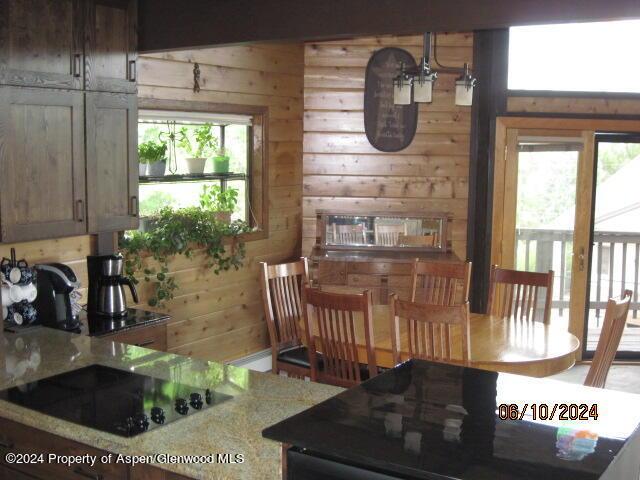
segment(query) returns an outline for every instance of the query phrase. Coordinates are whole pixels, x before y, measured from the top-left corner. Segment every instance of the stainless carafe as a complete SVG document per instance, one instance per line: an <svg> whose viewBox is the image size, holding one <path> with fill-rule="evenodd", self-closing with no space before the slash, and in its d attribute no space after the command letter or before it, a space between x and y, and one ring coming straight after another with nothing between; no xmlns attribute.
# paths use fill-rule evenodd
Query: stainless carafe
<svg viewBox="0 0 640 480"><path fill-rule="evenodd" d="M102 262L101 273L99 281L97 304L97 313L101 315L113 317L120 317L126 315L127 311L126 298L124 288L125 284L129 287L134 301L138 304L138 297L135 287L129 278L122 276L123 266L123 257L118 255L105 256Z"/></svg>

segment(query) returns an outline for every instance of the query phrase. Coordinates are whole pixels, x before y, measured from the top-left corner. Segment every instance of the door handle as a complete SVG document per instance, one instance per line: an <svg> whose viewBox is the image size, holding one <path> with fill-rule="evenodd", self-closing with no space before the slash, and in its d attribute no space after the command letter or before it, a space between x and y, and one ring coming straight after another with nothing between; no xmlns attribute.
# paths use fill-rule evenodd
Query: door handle
<svg viewBox="0 0 640 480"><path fill-rule="evenodd" d="M584 271L585 267L585 248L581 247L579 251L578 260L578 265L579 271Z"/></svg>
<svg viewBox="0 0 640 480"><path fill-rule="evenodd" d="M136 60L130 60L129 63L129 81L134 82L136 81L137 71L136 72L137 69Z"/></svg>
<svg viewBox="0 0 640 480"><path fill-rule="evenodd" d="M77 221L81 223L84 222L84 202L81 198L76 201L76 217Z"/></svg>
<svg viewBox="0 0 640 480"><path fill-rule="evenodd" d="M81 54L77 53L73 55L73 76L77 78L81 77Z"/></svg>
<svg viewBox="0 0 640 480"><path fill-rule="evenodd" d="M139 212L139 207L138 200L137 196L132 196L130 199L130 215L135 217L138 216Z"/></svg>

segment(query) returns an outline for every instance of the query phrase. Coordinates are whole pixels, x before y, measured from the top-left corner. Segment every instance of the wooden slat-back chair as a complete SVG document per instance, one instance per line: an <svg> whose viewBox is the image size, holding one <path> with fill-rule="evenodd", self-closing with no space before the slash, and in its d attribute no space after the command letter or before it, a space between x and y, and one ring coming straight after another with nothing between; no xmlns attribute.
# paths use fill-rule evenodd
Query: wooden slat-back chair
<svg viewBox="0 0 640 480"><path fill-rule="evenodd" d="M441 262L423 261L416 259L413 263L411 301L439 305L447 305L462 304L468 301L471 271L472 263L467 261L463 263L451 262Z"/></svg>
<svg viewBox="0 0 640 480"><path fill-rule="evenodd" d="M622 298L618 299L609 299L607 306L603 325L594 356L589 370L585 380L584 385L598 388L604 388L610 367L615 357L625 326L632 296L632 291L626 290Z"/></svg>
<svg viewBox="0 0 640 480"><path fill-rule="evenodd" d="M394 246L398 245L398 240L401 235L406 235L406 224L388 225L381 225L375 224L374 226L375 244L383 246Z"/></svg>
<svg viewBox="0 0 640 480"><path fill-rule="evenodd" d="M395 294L390 297L390 312L392 349L393 359L396 365L409 358L416 358L441 362L468 365L470 352L469 315L469 302L456 305L439 305L418 303L400 300ZM454 345L459 343L459 351Z"/></svg>
<svg viewBox="0 0 640 480"><path fill-rule="evenodd" d="M341 225L333 223L332 228L334 243L339 244L366 244L366 228L364 224L348 225Z"/></svg>
<svg viewBox="0 0 640 480"><path fill-rule="evenodd" d="M283 371L290 376L299 378L310 377L310 367L307 349L303 346L302 338L303 334L300 323L303 319L302 292L303 286L309 282L309 275L308 262L305 257L296 262L274 265L261 262L261 282L264 310L271 343L272 355L272 373L277 374Z"/></svg>
<svg viewBox="0 0 640 480"><path fill-rule="evenodd" d="M546 324L550 323L554 277L554 273L551 269L546 273L502 269L494 265L491 270L490 277L490 286L487 312L500 317L534 321L539 307L540 289L545 288L544 307L542 321Z"/></svg>
<svg viewBox="0 0 640 480"><path fill-rule="evenodd" d="M306 307L304 311L307 330L313 329L310 352L311 362L311 379L324 383L345 387L356 385L378 373L373 340L372 296L370 291L366 291L361 294L345 294L325 292L318 289L307 287L304 291L304 300ZM364 335L364 340L366 347L367 365L359 364L357 332ZM318 368L318 363L315 359L317 351L322 353L322 369Z"/></svg>

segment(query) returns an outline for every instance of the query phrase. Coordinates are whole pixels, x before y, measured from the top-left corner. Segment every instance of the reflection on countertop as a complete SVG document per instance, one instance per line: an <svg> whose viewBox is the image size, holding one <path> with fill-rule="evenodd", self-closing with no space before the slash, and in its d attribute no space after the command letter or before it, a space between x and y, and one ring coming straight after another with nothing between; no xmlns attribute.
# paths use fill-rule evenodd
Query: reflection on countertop
<svg viewBox="0 0 640 480"><path fill-rule="evenodd" d="M28 391L30 382L93 364L98 364L204 388L212 386L234 398L218 406L164 427L129 439L87 428L50 417L0 400L0 416L76 441L125 455L149 455L160 453L179 455L207 455L213 453L243 453L244 464L213 465L182 464L158 465L164 469L195 478L279 478L280 452L278 444L261 438L262 429L339 393L342 389L324 385L296 380L123 344L93 337L68 333L43 327L37 327L19 334L0 332L0 390L19 385Z"/></svg>

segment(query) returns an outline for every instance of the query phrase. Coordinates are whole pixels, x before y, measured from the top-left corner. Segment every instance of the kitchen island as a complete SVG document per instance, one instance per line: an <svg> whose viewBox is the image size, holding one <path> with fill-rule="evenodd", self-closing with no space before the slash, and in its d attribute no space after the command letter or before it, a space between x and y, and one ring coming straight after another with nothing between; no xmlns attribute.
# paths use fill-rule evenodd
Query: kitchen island
<svg viewBox="0 0 640 480"><path fill-rule="evenodd" d="M157 454L180 455L219 455L216 463L156 463L151 466L143 465L130 470L130 478L180 478L235 479L280 478L280 449L277 443L262 438L261 431L266 427L293 415L340 392L340 388L296 380L123 344L102 339L68 333L37 326L20 334L0 333L0 391L17 385L27 396L35 381L95 364L201 388L211 388L233 398L176 421L129 438L86 427L37 412L0 399L0 423L21 427L27 433L34 429L113 454L151 456ZM0 438L0 479L7 451L18 451L18 443ZM74 475L72 466L65 478L81 478L91 472L90 467ZM99 477L94 473L90 478L117 478L106 473ZM5 427L0 436L10 434L9 428ZM37 445L37 435L32 435L33 440Z"/></svg>

